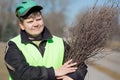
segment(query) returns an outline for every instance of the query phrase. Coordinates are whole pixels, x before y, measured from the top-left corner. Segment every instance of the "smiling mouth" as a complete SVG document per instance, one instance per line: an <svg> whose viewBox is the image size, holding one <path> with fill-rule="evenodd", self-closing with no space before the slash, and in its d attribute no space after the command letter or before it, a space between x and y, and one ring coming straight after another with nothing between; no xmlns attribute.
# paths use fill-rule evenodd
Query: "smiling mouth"
<svg viewBox="0 0 120 80"><path fill-rule="evenodd" d="M40 27L36 27L32 30L40 30Z"/></svg>

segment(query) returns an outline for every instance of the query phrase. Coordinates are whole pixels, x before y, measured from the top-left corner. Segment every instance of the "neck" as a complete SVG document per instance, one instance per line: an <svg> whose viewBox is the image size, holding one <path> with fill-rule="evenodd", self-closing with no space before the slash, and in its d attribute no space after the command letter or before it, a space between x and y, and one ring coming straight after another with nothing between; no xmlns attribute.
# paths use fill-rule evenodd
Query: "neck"
<svg viewBox="0 0 120 80"><path fill-rule="evenodd" d="M40 41L39 40L41 39L41 35L37 36L30 36L29 34L29 39L32 40Z"/></svg>

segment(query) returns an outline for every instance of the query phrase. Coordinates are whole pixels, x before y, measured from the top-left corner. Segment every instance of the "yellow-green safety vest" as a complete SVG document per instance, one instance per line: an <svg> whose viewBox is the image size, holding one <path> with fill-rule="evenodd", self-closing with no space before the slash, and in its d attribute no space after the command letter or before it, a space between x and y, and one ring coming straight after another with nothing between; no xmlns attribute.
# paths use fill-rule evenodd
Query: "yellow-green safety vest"
<svg viewBox="0 0 120 80"><path fill-rule="evenodd" d="M40 52L33 44L29 43L21 43L21 38L19 34L18 36L10 40L11 41L12 41L16 44L18 48L23 54L27 62L27 64L28 62L30 66L43 66L48 67L46 68L53 67L55 69L59 68L62 64L64 55L64 47L63 40L60 38L55 36L54 35L52 39L47 40L47 42L45 48L44 56L42 57L41 53ZM9 76L9 80L13 80L11 76Z"/></svg>

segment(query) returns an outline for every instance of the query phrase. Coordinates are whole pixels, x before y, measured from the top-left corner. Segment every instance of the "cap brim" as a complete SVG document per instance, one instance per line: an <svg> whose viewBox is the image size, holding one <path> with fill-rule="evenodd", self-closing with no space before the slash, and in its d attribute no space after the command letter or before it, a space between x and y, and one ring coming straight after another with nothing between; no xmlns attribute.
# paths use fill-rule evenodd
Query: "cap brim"
<svg viewBox="0 0 120 80"><path fill-rule="evenodd" d="M35 6L28 8L21 16L20 14L21 17L26 15L27 14L32 10L35 11L39 11L43 9L43 7L39 6Z"/></svg>

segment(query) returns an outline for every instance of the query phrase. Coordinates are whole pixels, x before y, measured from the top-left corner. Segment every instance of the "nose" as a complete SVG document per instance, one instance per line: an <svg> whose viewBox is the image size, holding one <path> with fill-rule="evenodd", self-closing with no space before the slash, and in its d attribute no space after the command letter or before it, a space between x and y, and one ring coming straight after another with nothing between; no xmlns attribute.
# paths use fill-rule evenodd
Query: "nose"
<svg viewBox="0 0 120 80"><path fill-rule="evenodd" d="M34 21L34 25L33 23L34 27L36 27L38 26L38 23L35 19Z"/></svg>

